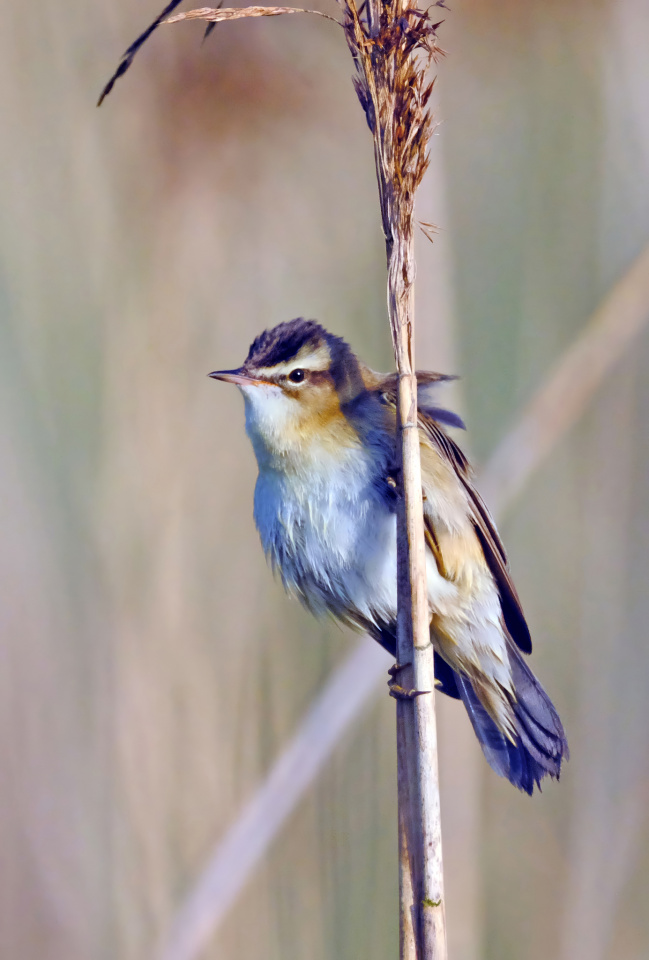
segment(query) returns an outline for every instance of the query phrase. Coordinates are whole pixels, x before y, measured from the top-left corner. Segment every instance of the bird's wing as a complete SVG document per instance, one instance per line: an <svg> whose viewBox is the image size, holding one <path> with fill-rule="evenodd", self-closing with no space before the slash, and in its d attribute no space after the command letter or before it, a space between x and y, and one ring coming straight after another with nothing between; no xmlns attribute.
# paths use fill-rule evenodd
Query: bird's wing
<svg viewBox="0 0 649 960"><path fill-rule="evenodd" d="M440 406L437 401L436 388L438 384L450 382L458 378L454 375L450 375L427 371L416 371L418 390L418 408L437 422L448 426L460 429L467 429L461 417L454 412ZM361 363L361 374L366 388L370 391L377 391L391 404L396 406L397 386L397 373L386 374L379 373Z"/></svg>
<svg viewBox="0 0 649 960"><path fill-rule="evenodd" d="M506 552L489 511L473 483L473 475L469 462L459 447L442 429L435 421L420 410L419 415L420 427L441 454L452 466L455 473L466 492L473 525L482 547L485 558L499 590L502 613L509 633L519 648L526 653L530 653L532 649L531 638L518 593L510 575ZM427 517L427 524L431 522Z"/></svg>
<svg viewBox="0 0 649 960"><path fill-rule="evenodd" d="M466 457L458 445L445 432L440 425L440 418L436 418L432 412L419 404L418 415L420 429L443 457L450 465L466 493L473 525L481 545L488 566L498 587L503 616L509 633L521 651L529 654L532 649L531 638L519 596L510 575L506 552L489 511L474 485L472 469ZM385 402L396 407L396 373L380 380L378 374L371 386L380 392ZM443 558L440 553L431 517L425 516L425 522L427 543L435 557L439 568L443 571ZM451 378L438 374L428 374L417 372L418 383L428 384Z"/></svg>

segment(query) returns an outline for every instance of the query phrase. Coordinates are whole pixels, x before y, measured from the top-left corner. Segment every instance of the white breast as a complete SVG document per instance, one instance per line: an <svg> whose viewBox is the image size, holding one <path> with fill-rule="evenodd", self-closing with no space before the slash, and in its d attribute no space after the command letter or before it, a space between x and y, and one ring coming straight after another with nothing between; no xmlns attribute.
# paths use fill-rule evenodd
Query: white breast
<svg viewBox="0 0 649 960"><path fill-rule="evenodd" d="M372 483L377 468L368 452L359 447L349 451L344 462L334 461L323 452L314 469L313 460L305 473L262 469L258 479L255 494L255 519L265 552L280 571L285 585L299 594L315 613L329 611L335 615L356 614L368 621L390 623L396 619L396 517L381 484ZM440 578L432 556L428 558L429 587L432 602L454 588Z"/></svg>
<svg viewBox="0 0 649 960"><path fill-rule="evenodd" d="M315 612L329 611L340 614L352 610L369 619L393 617L396 606L395 518L372 482L372 466L366 451L359 447L346 451L344 461L334 459L324 451L310 462L307 469L287 472L270 469L261 469L255 492L255 519L265 552L280 570L286 586L295 589Z"/></svg>

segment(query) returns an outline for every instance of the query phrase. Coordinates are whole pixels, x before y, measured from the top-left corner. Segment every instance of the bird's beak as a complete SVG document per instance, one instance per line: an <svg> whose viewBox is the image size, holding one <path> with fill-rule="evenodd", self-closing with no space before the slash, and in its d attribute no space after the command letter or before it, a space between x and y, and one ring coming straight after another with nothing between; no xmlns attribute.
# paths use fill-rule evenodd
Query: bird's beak
<svg viewBox="0 0 649 960"><path fill-rule="evenodd" d="M254 378L246 375L240 369L211 372L208 376L215 379L239 385L260 385L266 383L266 381Z"/></svg>

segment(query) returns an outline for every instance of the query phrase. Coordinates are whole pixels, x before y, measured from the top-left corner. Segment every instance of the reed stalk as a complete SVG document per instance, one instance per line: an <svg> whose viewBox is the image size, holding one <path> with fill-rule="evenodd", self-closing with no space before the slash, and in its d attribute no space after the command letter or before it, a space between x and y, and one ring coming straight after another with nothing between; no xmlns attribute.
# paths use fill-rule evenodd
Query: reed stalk
<svg viewBox="0 0 649 960"><path fill-rule="evenodd" d="M400 898L400 960L447 960L434 689L434 666L427 584L414 348L414 198L428 165L428 145L434 126L428 105L433 85L428 78L428 68L440 52L433 23L428 12L399 0L364 0L359 7L355 0L338 0L343 15L341 24L355 65L354 86L373 138L375 164L387 260L387 307L398 376L397 417L400 444L401 504L397 519L398 593L397 650L401 675L399 687L417 691L417 697L397 700ZM100 105L118 78L128 70L137 51L161 23L200 19L212 25L223 20L318 11L284 7L203 8L169 17L180 0L171 0L160 15L128 49L99 99Z"/></svg>
<svg viewBox="0 0 649 960"><path fill-rule="evenodd" d="M398 424L400 435L402 496L398 522L398 608L397 641L398 658L404 673L400 686L426 693L409 700L397 700L400 898L400 960L443 960L447 957L434 688L434 669L426 569L414 346L414 198L428 165L427 147L434 126L428 105L432 87L426 71L437 54L436 27L427 14L398 0L385 4L378 0L369 0L358 10L352 0L343 0L344 30L356 66L355 87L373 137L375 162L387 259L387 291L388 311L398 375Z"/></svg>

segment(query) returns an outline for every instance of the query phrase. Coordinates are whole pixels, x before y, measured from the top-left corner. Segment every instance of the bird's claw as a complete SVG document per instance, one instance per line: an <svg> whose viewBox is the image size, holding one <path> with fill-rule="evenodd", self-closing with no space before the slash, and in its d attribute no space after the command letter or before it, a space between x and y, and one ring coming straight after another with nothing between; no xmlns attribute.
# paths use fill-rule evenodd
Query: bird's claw
<svg viewBox="0 0 649 960"><path fill-rule="evenodd" d="M408 663L402 663L396 662L387 670L392 682L398 673L412 664Z"/></svg>
<svg viewBox="0 0 649 960"><path fill-rule="evenodd" d="M412 700L419 696L431 692L424 690L407 689L395 682L396 676L406 667L411 666L410 662L402 664L395 662L395 664L389 668L388 673L391 679L388 681L389 695L398 700Z"/></svg>
<svg viewBox="0 0 649 960"><path fill-rule="evenodd" d="M391 683L389 686L389 695L398 700L412 700L417 697L432 692L425 690L415 690L413 689L407 690L395 683Z"/></svg>

